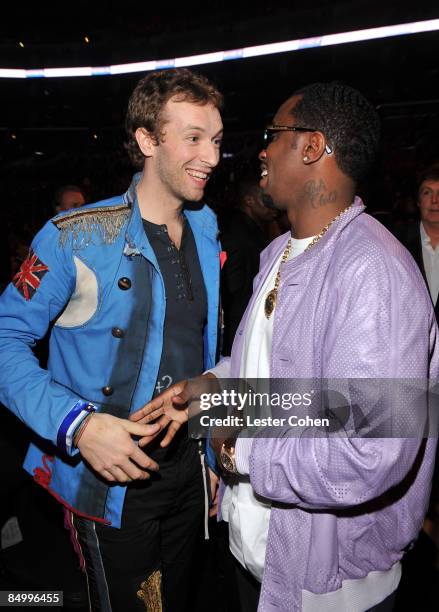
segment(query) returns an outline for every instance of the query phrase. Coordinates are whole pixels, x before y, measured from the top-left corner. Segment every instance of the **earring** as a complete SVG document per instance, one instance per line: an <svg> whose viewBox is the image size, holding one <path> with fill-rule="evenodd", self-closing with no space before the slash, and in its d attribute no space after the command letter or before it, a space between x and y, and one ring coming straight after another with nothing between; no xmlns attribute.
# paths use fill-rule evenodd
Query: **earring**
<svg viewBox="0 0 439 612"><path fill-rule="evenodd" d="M303 159L304 163L305 162L309 161L309 157L308 156L304 156Z"/></svg>

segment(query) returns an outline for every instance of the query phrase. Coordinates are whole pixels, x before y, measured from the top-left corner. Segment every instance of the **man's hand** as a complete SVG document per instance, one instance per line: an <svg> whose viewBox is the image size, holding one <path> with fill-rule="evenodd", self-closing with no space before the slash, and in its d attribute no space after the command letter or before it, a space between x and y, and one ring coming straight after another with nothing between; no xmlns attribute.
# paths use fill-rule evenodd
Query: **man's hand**
<svg viewBox="0 0 439 612"><path fill-rule="evenodd" d="M134 422L143 424L151 422L161 414L157 422L160 426L160 430L167 429L166 434L160 444L161 447L167 447L183 424L187 422L189 418L189 406L192 414L197 410L198 401L201 393L215 385L216 377L212 374L208 373L194 379L181 381L171 386L162 393L136 412L130 415L129 419ZM139 446L143 446L151 440L150 436L142 438L139 442Z"/></svg>
<svg viewBox="0 0 439 612"><path fill-rule="evenodd" d="M159 423L148 425L135 423L106 414L93 413L78 442L77 446L82 456L91 466L97 472L104 478L111 482L128 482L132 480L141 480L148 479L149 475L146 470L156 471L160 468L157 463L150 458L139 448L137 443L133 440L132 436L138 436L147 442L154 438L160 431Z"/></svg>
<svg viewBox="0 0 439 612"><path fill-rule="evenodd" d="M171 386L162 393L136 412L130 415L129 420L139 424L144 424L150 422L159 416L157 423L160 427L160 431L167 428L166 435L160 443L161 448L168 446L182 425L188 421L188 403L190 399L187 379ZM142 447L151 440L147 437L142 437L138 445Z"/></svg>

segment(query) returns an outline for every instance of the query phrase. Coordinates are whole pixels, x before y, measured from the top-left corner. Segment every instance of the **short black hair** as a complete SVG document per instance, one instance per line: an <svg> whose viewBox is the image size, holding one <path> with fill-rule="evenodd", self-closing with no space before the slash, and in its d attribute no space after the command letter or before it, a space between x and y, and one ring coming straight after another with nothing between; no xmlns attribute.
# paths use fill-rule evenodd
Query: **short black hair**
<svg viewBox="0 0 439 612"><path fill-rule="evenodd" d="M331 82L327 83L315 83L295 91L293 95L302 97L291 111L297 122L306 127L310 127L323 133L333 151L340 170L356 182L364 177L375 157L378 149L380 134L380 123L378 115L372 104L357 90L340 82Z"/></svg>
<svg viewBox="0 0 439 612"><path fill-rule="evenodd" d="M54 201L53 205L56 210L56 207L61 205L62 199L66 192L77 192L81 194L86 201L86 195L82 188L76 185L72 184L67 184L59 187L56 191L54 197Z"/></svg>
<svg viewBox="0 0 439 612"><path fill-rule="evenodd" d="M439 181L439 162L428 167L423 169L418 175L418 191L424 181Z"/></svg>

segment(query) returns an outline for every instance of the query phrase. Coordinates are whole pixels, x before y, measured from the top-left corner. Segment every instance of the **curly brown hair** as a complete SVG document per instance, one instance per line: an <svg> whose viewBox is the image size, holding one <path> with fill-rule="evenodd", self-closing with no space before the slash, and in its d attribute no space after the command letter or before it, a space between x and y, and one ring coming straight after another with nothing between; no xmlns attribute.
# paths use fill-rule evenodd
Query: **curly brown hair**
<svg viewBox="0 0 439 612"><path fill-rule="evenodd" d="M145 158L138 145L135 136L136 129L143 127L152 135L157 145L162 135L163 128L165 121L162 115L163 108L170 98L179 95L179 101L186 101L203 105L209 103L213 104L219 111L223 107L223 96L207 78L184 68L152 72L140 80L129 99L125 125L127 137L125 147L134 166L142 168Z"/></svg>

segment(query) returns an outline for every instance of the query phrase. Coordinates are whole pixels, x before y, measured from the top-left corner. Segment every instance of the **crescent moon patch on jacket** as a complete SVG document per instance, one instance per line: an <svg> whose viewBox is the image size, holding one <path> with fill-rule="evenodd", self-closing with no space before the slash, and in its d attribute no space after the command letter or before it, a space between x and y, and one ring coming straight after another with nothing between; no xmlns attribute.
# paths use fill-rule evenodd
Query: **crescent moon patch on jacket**
<svg viewBox="0 0 439 612"><path fill-rule="evenodd" d="M98 282L95 274L85 263L75 256L73 258L76 268L76 283L75 290L60 317L55 321L55 326L69 328L84 325L96 312L98 305Z"/></svg>

